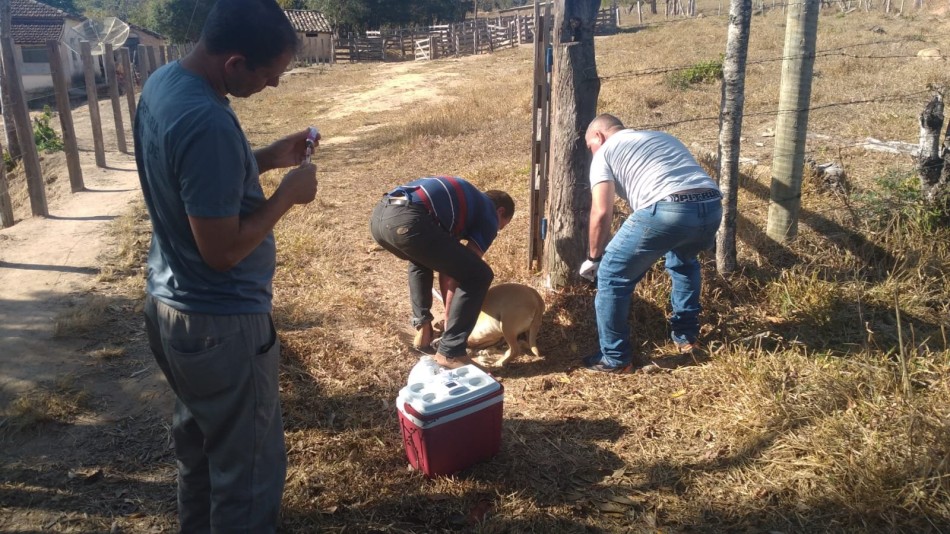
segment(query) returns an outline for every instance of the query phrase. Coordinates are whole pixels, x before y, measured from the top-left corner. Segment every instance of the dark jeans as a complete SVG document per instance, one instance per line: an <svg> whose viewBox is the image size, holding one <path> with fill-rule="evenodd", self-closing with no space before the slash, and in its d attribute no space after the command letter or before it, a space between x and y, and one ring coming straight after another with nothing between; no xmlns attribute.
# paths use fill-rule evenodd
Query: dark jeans
<svg viewBox="0 0 950 534"><path fill-rule="evenodd" d="M431 308L434 270L459 282L450 307L446 312L445 328L439 348L440 354L451 358L464 356L467 348L467 339L476 324L480 310L493 278L493 271L483 260L440 226L421 204L389 205L385 197L374 209L371 220L371 233L378 244L398 257L409 262L408 274L413 326L418 328L421 324L432 320Z"/></svg>
<svg viewBox="0 0 950 534"><path fill-rule="evenodd" d="M275 532L286 471L286 457L278 389L278 361L280 345L269 314L218 316L182 313L148 295L145 306L146 328L151 349L177 398L172 428L178 467L178 503L180 528L183 533L266 533Z"/></svg>

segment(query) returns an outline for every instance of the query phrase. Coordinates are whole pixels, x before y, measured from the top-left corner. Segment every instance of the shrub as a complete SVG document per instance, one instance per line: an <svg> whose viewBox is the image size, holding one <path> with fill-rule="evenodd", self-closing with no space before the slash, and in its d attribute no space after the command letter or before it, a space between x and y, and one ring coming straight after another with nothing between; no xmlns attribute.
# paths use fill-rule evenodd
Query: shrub
<svg viewBox="0 0 950 534"><path fill-rule="evenodd" d="M17 166L18 161L14 159L8 151L4 150L3 153L3 162L6 172L12 172Z"/></svg>
<svg viewBox="0 0 950 534"><path fill-rule="evenodd" d="M52 112L49 106L44 106L43 114L33 119L33 131L35 143L38 149L48 153L63 150L64 145L62 140L55 130L51 127L50 122L52 118Z"/></svg>
<svg viewBox="0 0 950 534"><path fill-rule="evenodd" d="M721 55L718 59L703 61L684 69L673 72L668 76L668 81L671 86L678 89L685 89L695 84L709 82L722 79L723 75L723 59Z"/></svg>
<svg viewBox="0 0 950 534"><path fill-rule="evenodd" d="M855 194L851 197L859 216L875 230L884 230L890 228L912 226L925 233L931 233L939 226L941 215L939 210L927 205L921 193L918 179L913 172L890 170L875 179L876 188Z"/></svg>

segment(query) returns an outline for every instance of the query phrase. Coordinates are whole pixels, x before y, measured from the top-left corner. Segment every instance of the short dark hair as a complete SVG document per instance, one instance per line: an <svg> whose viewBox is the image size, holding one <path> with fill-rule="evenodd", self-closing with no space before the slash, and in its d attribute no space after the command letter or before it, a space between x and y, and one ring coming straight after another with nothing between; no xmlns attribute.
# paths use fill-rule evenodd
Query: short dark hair
<svg viewBox="0 0 950 534"><path fill-rule="evenodd" d="M503 209L503 218L511 219L515 212L515 205L513 200L508 193L500 190L490 190L485 192L485 194L493 203L496 209Z"/></svg>
<svg viewBox="0 0 950 534"><path fill-rule="evenodd" d="M248 67L253 70L261 66L268 65L287 51L297 52L299 41L294 29L282 8L273 0L218 0L211 9L202 30L201 39L210 54L236 53L245 57Z"/></svg>

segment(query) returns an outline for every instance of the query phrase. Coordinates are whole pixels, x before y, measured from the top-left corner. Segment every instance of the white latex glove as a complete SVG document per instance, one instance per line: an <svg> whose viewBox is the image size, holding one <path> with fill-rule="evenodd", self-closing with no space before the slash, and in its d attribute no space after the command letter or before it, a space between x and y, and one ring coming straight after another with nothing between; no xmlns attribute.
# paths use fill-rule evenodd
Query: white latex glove
<svg viewBox="0 0 950 534"><path fill-rule="evenodd" d="M601 261L597 261L585 260L582 264L579 270L579 275L582 277L591 281L595 281L600 262Z"/></svg>

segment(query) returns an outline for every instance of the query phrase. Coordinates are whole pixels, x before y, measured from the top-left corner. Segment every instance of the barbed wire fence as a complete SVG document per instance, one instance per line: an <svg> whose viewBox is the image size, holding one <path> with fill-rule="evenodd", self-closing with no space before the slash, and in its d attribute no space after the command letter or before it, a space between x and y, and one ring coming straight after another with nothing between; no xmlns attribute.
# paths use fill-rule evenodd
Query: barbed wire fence
<svg viewBox="0 0 950 534"><path fill-rule="evenodd" d="M929 87L921 90L898 93L884 93L861 98L813 104L806 109L779 109L778 100L751 109L747 107L743 113L743 118L766 117L775 117L784 113L794 113L899 101L921 101L921 109L928 97L940 88ZM872 46L906 44L907 39L890 39L864 42L820 50L814 54L815 59L837 57L861 60L903 60L919 58L917 54L896 53L892 54L861 54L848 52L853 49ZM599 76L602 83L609 83L637 78L688 72L696 68L696 63L680 65L653 67L615 72ZM660 130L693 123L710 122L719 122L720 116L717 109L717 113L698 117L688 117L656 122L639 121L626 124L630 128L644 130ZM896 148L874 143L875 139L837 141L829 137L821 140L825 146L807 149L805 154L810 156L827 149L829 144L838 150L849 148L869 147L913 154L906 146ZM779 56L751 58L746 61L746 66L780 62L800 56ZM719 146L718 128L716 134L701 138L692 137L691 142Z"/></svg>
<svg viewBox="0 0 950 534"><path fill-rule="evenodd" d="M137 82L143 82L149 74L164 64L180 51L171 47L157 47L140 45L157 59L155 63L143 61L128 63L128 57L136 58L138 51L125 48L113 50L120 58L100 65L98 60L79 56L85 81L79 79L79 73L72 73L71 79L64 74L69 64L51 65L50 74L54 88L27 93L22 89L23 73L18 71L20 94L13 104L22 107L29 123L22 131L32 134L29 139L19 139L20 144L33 143L39 118L33 115L40 109L37 103L44 102L60 119L61 126L54 129L64 143L62 150L66 155L74 192L83 189L78 153L91 150L96 153L96 166L106 167L104 130L116 137L109 141L117 144L109 151L128 152L123 135L133 123L134 99L140 87ZM48 208L45 204L46 180L24 154L10 154L7 146L3 146L3 170L0 205L11 206L10 189L6 174L12 169L18 169L11 177L17 178L16 188L30 189L30 205L34 215L48 215ZM75 89L84 90L81 98L90 109L88 122L73 125L72 112L79 99L71 92ZM90 146L77 146L76 130L87 132L90 127L92 135ZM111 121L100 119L102 105L108 107L110 100L115 124L111 127L107 126ZM15 222L5 211L2 223L5 228ZM120 98L128 99L128 109L124 114L121 110ZM20 185L17 176L23 170L26 180ZM58 69L63 74L58 81L54 71ZM49 42L48 47L59 47L59 42ZM62 57L57 53L50 53L49 58ZM37 195L35 188L43 188L42 194ZM77 184L75 174L79 175ZM104 80L105 86L98 81Z"/></svg>

